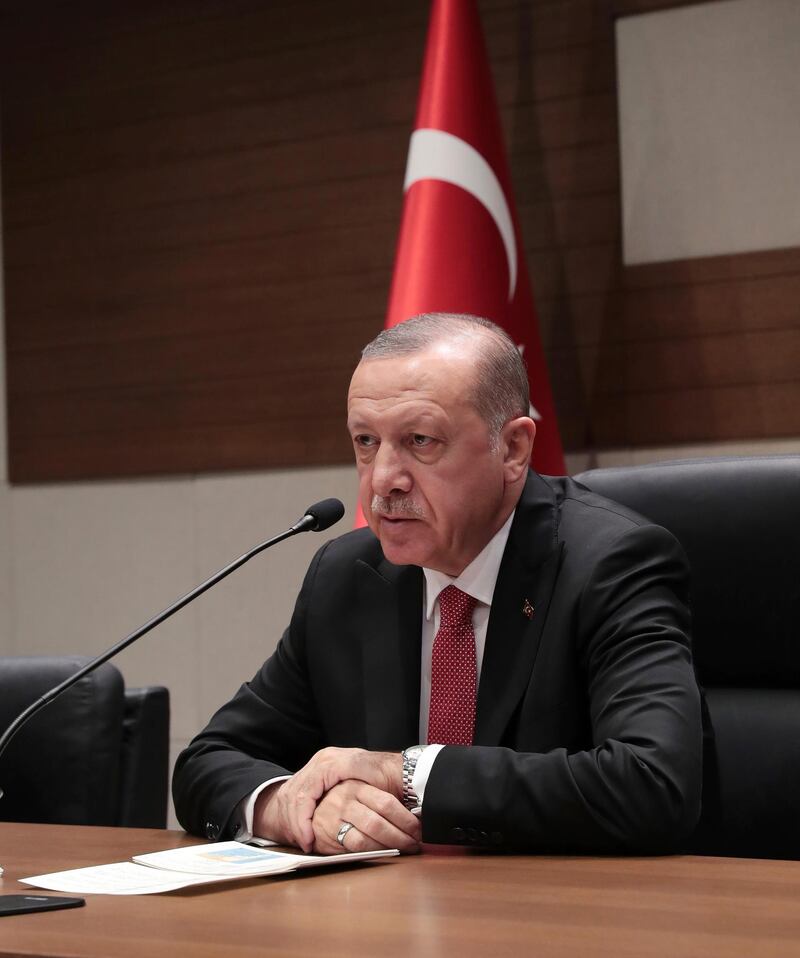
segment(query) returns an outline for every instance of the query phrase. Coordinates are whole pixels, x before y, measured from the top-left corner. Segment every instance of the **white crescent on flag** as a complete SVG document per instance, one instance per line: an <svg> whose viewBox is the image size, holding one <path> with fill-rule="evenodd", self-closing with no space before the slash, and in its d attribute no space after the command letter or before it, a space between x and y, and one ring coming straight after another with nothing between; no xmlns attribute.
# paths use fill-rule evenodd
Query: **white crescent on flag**
<svg viewBox="0 0 800 958"><path fill-rule="evenodd" d="M517 248L513 223L508 203L500 183L491 167L477 150L465 141L449 133L436 129L422 128L413 132L410 141L404 185L405 193L417 180L432 179L447 182L463 189L476 198L487 210L496 224L506 252L509 274L508 301L513 299L517 278Z"/></svg>

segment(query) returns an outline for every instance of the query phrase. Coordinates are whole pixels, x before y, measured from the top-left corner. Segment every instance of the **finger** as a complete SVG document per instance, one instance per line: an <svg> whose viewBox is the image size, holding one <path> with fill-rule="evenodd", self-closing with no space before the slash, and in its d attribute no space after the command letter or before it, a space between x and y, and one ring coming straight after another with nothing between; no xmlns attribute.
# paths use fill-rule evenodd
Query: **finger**
<svg viewBox="0 0 800 958"><path fill-rule="evenodd" d="M346 777L360 780L392 794L398 798L402 798L402 753L373 752L364 750L356 750L350 761L351 774Z"/></svg>
<svg viewBox="0 0 800 958"><path fill-rule="evenodd" d="M323 854L336 854L382 850L386 848L358 830L354 825L345 835L340 843L336 837L331 841L327 833L320 835L319 843L315 847Z"/></svg>
<svg viewBox="0 0 800 958"><path fill-rule="evenodd" d="M421 840L421 823L419 818L413 814L394 796L382 790L361 782L344 783L339 787L345 790L341 794L343 800L354 800L372 812L364 823L362 829L376 837L367 825L367 821L372 822L379 819L414 841ZM342 811L349 811L348 807Z"/></svg>
<svg viewBox="0 0 800 958"><path fill-rule="evenodd" d="M291 785L286 794L286 812L289 826L299 845L306 852L310 850L315 840L314 832L311 822L318 804L326 792L343 780L352 777L349 771L364 750L358 749L345 749L330 747L318 751L292 778Z"/></svg>
<svg viewBox="0 0 800 958"><path fill-rule="evenodd" d="M291 801L287 809L290 826L297 839L299 845L305 853L310 850L314 842L314 831L312 825L312 819L318 806L318 800L304 790L291 796Z"/></svg>
<svg viewBox="0 0 800 958"><path fill-rule="evenodd" d="M420 818L407 809L395 796L382 790L369 785L362 785L357 792L357 797L362 803L395 828L418 842L421 838L421 823Z"/></svg>
<svg viewBox="0 0 800 958"><path fill-rule="evenodd" d="M419 821L392 796L380 790L360 782L345 782L337 786L328 793L317 808L312 822L315 835L315 847L326 853L336 852L333 844L342 822L350 822L356 827L363 839L355 838L359 851L374 848L398 848L405 853L417 851L421 837Z"/></svg>
<svg viewBox="0 0 800 958"><path fill-rule="evenodd" d="M396 848L407 854L419 851L419 842L385 822L371 810L365 807L351 804L347 813L350 817L347 821L354 819L353 826L346 834L340 843L336 837L343 820L338 817L314 816L315 840L314 849L321 854L337 854L344 850L352 852L392 849Z"/></svg>
<svg viewBox="0 0 800 958"><path fill-rule="evenodd" d="M259 820L260 834L286 844L296 845L307 852L310 844L308 834L299 827L303 817L296 814L297 792L296 785L291 778L279 785L277 791L267 795L267 801L256 807L261 816Z"/></svg>
<svg viewBox="0 0 800 958"><path fill-rule="evenodd" d="M359 804L348 811L351 816L348 820L352 822L363 835L385 848L397 848L402 851L407 852L417 849L421 837L419 820L409 814L411 822L407 823L402 815L395 814L395 819L400 819L405 827L398 827L390 816L395 810L386 810L389 803L385 800L393 798L380 791L379 795L359 796ZM408 811L400 806L403 812Z"/></svg>
<svg viewBox="0 0 800 958"><path fill-rule="evenodd" d="M306 767L294 775L285 797L285 812L291 833L295 836L297 844L306 852L310 851L315 839L314 830L311 823L319 802L325 794L320 777L313 773L309 773Z"/></svg>

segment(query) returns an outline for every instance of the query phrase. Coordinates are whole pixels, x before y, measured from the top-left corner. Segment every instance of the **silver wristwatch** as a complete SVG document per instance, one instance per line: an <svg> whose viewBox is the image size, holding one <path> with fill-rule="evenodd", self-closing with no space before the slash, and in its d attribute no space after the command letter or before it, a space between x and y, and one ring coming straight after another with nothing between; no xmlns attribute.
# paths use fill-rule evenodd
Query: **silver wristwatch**
<svg viewBox="0 0 800 958"><path fill-rule="evenodd" d="M425 747L424 745L414 745L407 748L402 752L403 764L402 776L403 792L402 800L405 807L412 811L420 807L420 800L413 787L413 778L417 762Z"/></svg>

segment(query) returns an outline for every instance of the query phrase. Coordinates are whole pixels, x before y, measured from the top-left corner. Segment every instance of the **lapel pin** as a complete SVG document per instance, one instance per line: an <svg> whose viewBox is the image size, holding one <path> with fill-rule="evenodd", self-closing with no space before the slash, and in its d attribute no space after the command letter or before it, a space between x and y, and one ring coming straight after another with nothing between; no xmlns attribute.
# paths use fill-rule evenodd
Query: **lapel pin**
<svg viewBox="0 0 800 958"><path fill-rule="evenodd" d="M522 611L525 616L529 619L532 619L535 610L533 606L528 599L525 599L523 604Z"/></svg>

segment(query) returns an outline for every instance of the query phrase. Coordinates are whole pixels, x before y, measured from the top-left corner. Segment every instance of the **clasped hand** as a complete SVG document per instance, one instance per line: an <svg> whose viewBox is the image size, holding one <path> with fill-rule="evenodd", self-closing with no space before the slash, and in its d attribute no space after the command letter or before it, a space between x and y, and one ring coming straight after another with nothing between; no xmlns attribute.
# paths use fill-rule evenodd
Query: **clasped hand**
<svg viewBox="0 0 800 958"><path fill-rule="evenodd" d="M299 846L304 852L314 851L323 854L396 848L407 853L417 851L421 837L420 821L402 805L402 757L399 753L373 752L360 749L325 748L315 754L309 762L289 779L265 789L255 802L254 833L282 843ZM346 848L337 842L336 834L344 821L355 826L347 833Z"/></svg>

